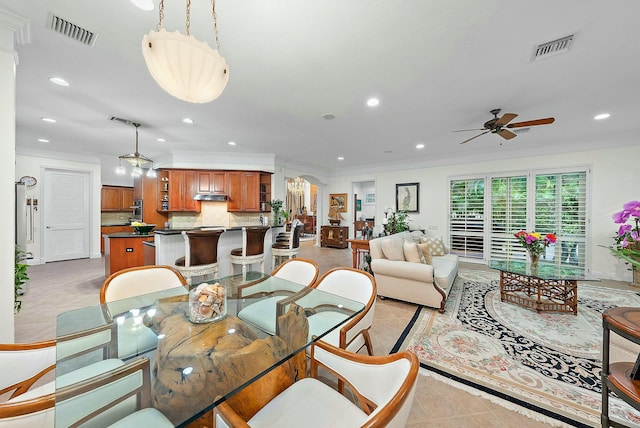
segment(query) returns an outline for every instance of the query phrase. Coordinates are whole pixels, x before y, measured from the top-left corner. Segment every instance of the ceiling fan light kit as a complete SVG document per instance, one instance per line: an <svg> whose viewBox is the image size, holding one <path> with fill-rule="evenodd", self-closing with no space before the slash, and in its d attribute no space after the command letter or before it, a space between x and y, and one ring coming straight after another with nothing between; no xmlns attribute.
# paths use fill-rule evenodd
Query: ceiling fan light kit
<svg viewBox="0 0 640 428"><path fill-rule="evenodd" d="M212 9L213 25L217 49L212 49L208 43L199 41L190 33L190 0L187 0L186 13L186 35L177 31L169 32L162 28L162 22L164 14L164 0L160 0L159 9L159 20L157 31L151 31L142 38L142 50L146 65L151 75L161 88L170 94L184 101L195 103L204 103L212 101L220 96L226 87L229 76L229 68L224 57L219 54L219 41L217 31L217 19L215 9L215 0L212 3Z"/></svg>
<svg viewBox="0 0 640 428"><path fill-rule="evenodd" d="M533 126L551 124L556 120L553 117L513 123L509 123L519 115L512 113L506 113L501 117L497 117L501 110L502 109L494 109L489 112L495 116L493 118L484 123L483 128L477 129L469 129L453 131L454 132L462 132L479 130L483 130L483 132L460 143L460 144L464 144L487 133L492 133L500 135L503 139L510 140L518 135L506 128L520 128Z"/></svg>

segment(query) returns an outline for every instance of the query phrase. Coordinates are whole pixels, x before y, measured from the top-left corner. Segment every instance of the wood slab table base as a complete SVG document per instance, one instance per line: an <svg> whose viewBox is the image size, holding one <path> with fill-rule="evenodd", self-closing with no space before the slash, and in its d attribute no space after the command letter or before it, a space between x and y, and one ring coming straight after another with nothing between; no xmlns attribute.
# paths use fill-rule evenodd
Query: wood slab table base
<svg viewBox="0 0 640 428"><path fill-rule="evenodd" d="M542 311L573 312L577 316L578 303L577 280L545 279L538 278L523 274L519 274L505 271L501 271L500 278L500 295L501 301L511 302L521 306L534 309L539 312Z"/></svg>

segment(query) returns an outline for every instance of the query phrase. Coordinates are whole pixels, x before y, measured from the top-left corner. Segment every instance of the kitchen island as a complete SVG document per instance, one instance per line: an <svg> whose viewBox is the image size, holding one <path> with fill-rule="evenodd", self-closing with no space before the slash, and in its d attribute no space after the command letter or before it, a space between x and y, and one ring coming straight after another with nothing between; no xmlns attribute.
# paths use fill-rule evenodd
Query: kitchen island
<svg viewBox="0 0 640 428"><path fill-rule="evenodd" d="M117 232L103 235L105 249L105 276L107 277L114 273L127 268L144 265L144 260L143 241L154 241L154 234L145 235L135 234L131 232Z"/></svg>
<svg viewBox="0 0 640 428"><path fill-rule="evenodd" d="M155 231L155 260L157 265L165 265L174 266L177 258L185 256L186 250L184 239L182 236L182 229L160 229ZM220 237L218 244L218 277L226 277L234 274L234 269L231 263L230 253L233 249L242 247L242 227L238 226L224 229L226 230ZM275 240L277 234L284 231L284 226L272 226L267 232L265 239L264 259L265 273L271 272L272 268L272 259L271 246ZM198 227L197 229L216 228L215 226ZM256 265L253 270L260 268Z"/></svg>

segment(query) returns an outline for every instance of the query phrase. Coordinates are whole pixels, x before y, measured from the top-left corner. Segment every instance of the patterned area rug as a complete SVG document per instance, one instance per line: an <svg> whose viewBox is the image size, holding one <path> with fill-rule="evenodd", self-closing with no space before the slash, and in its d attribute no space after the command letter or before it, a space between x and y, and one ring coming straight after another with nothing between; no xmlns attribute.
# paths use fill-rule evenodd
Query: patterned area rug
<svg viewBox="0 0 640 428"><path fill-rule="evenodd" d="M447 301L445 314L440 314L435 310L420 308L393 350L408 349L417 354L422 366L460 384L483 391L557 420L559 425L588 426L600 426L601 387L600 381L602 332L601 312L607 308L619 306L640 306L640 296L632 292L601 287L596 283L587 284L579 283L578 289L579 305L578 314L545 312L541 313L509 303L500 301L498 274L493 272L461 270ZM610 402L610 417L629 426L640 427L640 414L615 397Z"/></svg>

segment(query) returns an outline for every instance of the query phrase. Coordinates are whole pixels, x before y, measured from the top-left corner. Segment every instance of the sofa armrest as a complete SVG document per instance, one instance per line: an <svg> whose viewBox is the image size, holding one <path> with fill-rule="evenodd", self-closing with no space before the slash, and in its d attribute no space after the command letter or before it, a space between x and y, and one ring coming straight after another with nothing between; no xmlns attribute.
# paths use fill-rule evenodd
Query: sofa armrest
<svg viewBox="0 0 640 428"><path fill-rule="evenodd" d="M424 282L434 282L433 268L431 265L404 261L393 261L386 259L373 259L371 262L371 267L375 275L378 274Z"/></svg>

